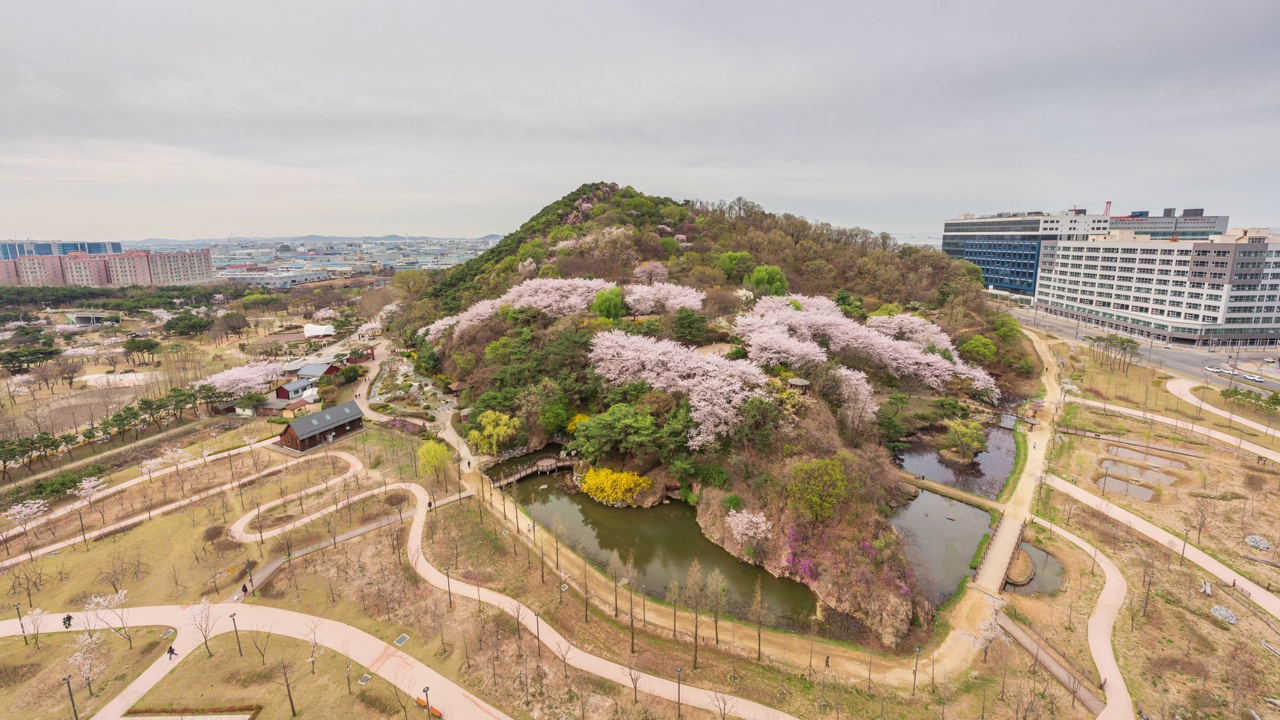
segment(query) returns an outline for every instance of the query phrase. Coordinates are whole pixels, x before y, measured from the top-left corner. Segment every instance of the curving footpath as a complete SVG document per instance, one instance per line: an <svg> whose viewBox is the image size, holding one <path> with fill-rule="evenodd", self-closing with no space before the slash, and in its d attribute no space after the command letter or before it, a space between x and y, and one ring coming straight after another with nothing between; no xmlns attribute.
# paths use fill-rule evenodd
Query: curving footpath
<svg viewBox="0 0 1280 720"><path fill-rule="evenodd" d="M555 657L565 659L570 666L626 686L631 682L628 668L624 666L588 653L569 642L549 623L535 619L534 611L506 595L462 581L453 582L428 562L422 552L422 538L428 511L429 493L419 485L407 483L391 483L362 494L367 495L395 489L404 490L414 495L416 503L409 535L407 552L412 569L441 591L454 587L460 595L470 596L474 594L482 601L506 613L518 621L534 636L547 636L542 642ZM679 694L682 703L718 713L721 697L727 697L732 707L729 714L750 720L784 720L793 716L745 699L726 696L683 683L678 689L677 683L652 675L643 674L638 685L640 691L674 702ZM229 535L239 542L250 541L256 533L247 535L242 528L252 519L250 514L234 522ZM307 518L263 533L263 539L273 537L314 518ZM332 509L315 514L323 515Z"/></svg>
<svg viewBox="0 0 1280 720"><path fill-rule="evenodd" d="M312 625L318 622L315 636L319 645L346 656L398 688L411 697L419 697L418 692L423 686L432 687L433 705L448 709L445 716L502 720L511 720L508 716L412 657L383 641L350 625L276 608L252 605L227 606L211 605L215 619L210 637L235 631L229 615L233 608L239 628L249 631L269 631L279 635L310 641ZM199 607L188 604L129 608L130 625L170 626L179 630L171 643L180 656L203 652L203 637L192 622ZM95 720L119 720L178 664L163 655L94 715ZM16 619L0 621L0 636L15 636L22 632ZM90 618L90 627L106 629L106 625ZM45 632L64 632L60 623ZM84 630L82 626L71 631Z"/></svg>
<svg viewBox="0 0 1280 720"><path fill-rule="evenodd" d="M283 470L286 466L276 466L247 477L203 491L194 495L154 508L149 512L144 512L84 534L89 539L95 539L141 523L157 515L161 515L182 508L191 504L236 488L238 484ZM29 561L31 555L44 555L50 552L81 544L84 539L80 536L76 536L0 561L0 569ZM363 464L354 455L341 451L326 451L312 457L336 456L349 463L349 469L341 475L327 483L340 482L353 476L363 468ZM295 493L291 499L300 493Z"/></svg>
<svg viewBox="0 0 1280 720"><path fill-rule="evenodd" d="M1280 453L1244 440L1238 436L1232 435L1188 421L1174 419L1164 416L1073 396L1068 396L1066 401L1149 422L1155 422L1185 430L1218 440L1227 445L1234 445L1240 449L1280 464Z"/></svg>
<svg viewBox="0 0 1280 720"><path fill-rule="evenodd" d="M1177 552L1182 552L1183 538L1169 532L1149 521L1103 499L1061 478L1050 475L1045 480L1050 486L1080 502L1103 512L1153 540ZM1253 603L1280 620L1280 598L1225 565L1188 542L1185 547L1185 558L1221 581L1246 590Z"/></svg>
<svg viewBox="0 0 1280 720"><path fill-rule="evenodd" d="M1124 603L1127 592L1127 584L1119 568L1105 555L1077 536L1041 518L1033 516L1030 521L1043 526L1094 556L1104 572L1105 583L1087 623L1087 639L1094 662L1102 679L1101 688L1106 692L1106 707L1098 716L1099 720L1130 720L1135 717L1132 700L1123 675L1116 660L1113 645L1114 624Z"/></svg>
<svg viewBox="0 0 1280 720"><path fill-rule="evenodd" d="M277 438L273 437L252 444L246 445L206 457L202 457L154 472L149 475L143 474L136 478L105 488L94 496L93 501L100 501L136 485L185 469L206 465L210 462L239 455L274 443ZM39 519L38 524L43 525L52 520L89 505L89 500L77 500L71 503L59 507L47 513ZM15 527L0 533L0 537L12 538L21 532L21 528ZM253 479L280 469L279 465L242 479L246 480Z"/></svg>
<svg viewBox="0 0 1280 720"><path fill-rule="evenodd" d="M1213 414L1226 418L1235 423L1258 431L1274 438L1280 431L1275 428L1248 419L1205 402L1193 394L1192 389L1204 384L1181 378L1171 380L1166 384L1167 390L1179 399Z"/></svg>

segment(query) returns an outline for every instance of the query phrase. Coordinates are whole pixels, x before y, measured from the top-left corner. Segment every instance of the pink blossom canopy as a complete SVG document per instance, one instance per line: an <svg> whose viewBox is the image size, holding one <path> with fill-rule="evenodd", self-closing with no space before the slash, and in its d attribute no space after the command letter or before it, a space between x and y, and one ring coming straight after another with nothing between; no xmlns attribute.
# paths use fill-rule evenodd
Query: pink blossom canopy
<svg viewBox="0 0 1280 720"><path fill-rule="evenodd" d="M624 300L627 307L633 314L642 315L662 312L673 313L682 308L686 308L696 311L701 309L706 294L697 289L681 285L663 282L655 282L649 285L629 285L624 288Z"/></svg>
<svg viewBox="0 0 1280 720"><path fill-rule="evenodd" d="M595 336L590 354L592 367L610 383L619 384L643 381L656 389L686 394L689 399L692 418L697 425L690 433L689 447L697 449L732 431L740 421L739 410L748 399L757 395L766 378L760 369L748 362L697 353L675 342L630 335L616 329Z"/></svg>
<svg viewBox="0 0 1280 720"><path fill-rule="evenodd" d="M892 338L913 343L923 349L932 347L938 350L946 350L954 354L955 350L950 337L937 325L917 316L903 313L889 316L872 316L867 319L867 326Z"/></svg>
<svg viewBox="0 0 1280 720"><path fill-rule="evenodd" d="M464 312L438 320L427 327L426 335L429 341L437 340L451 326L458 332L490 318L503 304L518 308L535 308L553 317L560 317L587 310L599 291L614 287L613 283L602 280L535 278L526 281L512 288L499 299L480 301Z"/></svg>
<svg viewBox="0 0 1280 720"><path fill-rule="evenodd" d="M283 367L279 362L263 361L232 368L212 375L197 383L199 385L207 384L222 392L238 397L246 393L261 391L278 378Z"/></svg>

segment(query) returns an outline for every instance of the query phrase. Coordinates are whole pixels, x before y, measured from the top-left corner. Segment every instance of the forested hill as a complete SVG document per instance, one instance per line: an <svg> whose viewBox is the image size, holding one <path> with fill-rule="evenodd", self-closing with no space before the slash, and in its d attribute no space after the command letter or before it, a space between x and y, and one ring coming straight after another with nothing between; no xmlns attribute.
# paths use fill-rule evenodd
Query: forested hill
<svg viewBox="0 0 1280 720"><path fill-rule="evenodd" d="M870 313L922 312L962 343L983 334L975 361L1000 376L1032 375L1033 365L1017 336L995 326L1004 321L987 313L981 270L971 263L952 259L938 249L899 245L891 235L857 227L841 228L788 214L769 213L756 203L740 198L730 202L677 201L666 197L644 195L632 188L600 182L583 185L547 206L481 256L446 271L402 271L395 281L414 300L402 320L402 329L412 330L468 307L479 300L496 298L528 277L591 278L637 282L638 267L665 274L668 281L705 290L708 317L731 315L740 305L733 293L742 287L760 293L796 293L846 298L850 316L863 317Z"/></svg>
<svg viewBox="0 0 1280 720"><path fill-rule="evenodd" d="M399 330L416 351L416 370L459 392L459 406L472 410L458 431L483 454L536 449L557 437L588 463L580 489L602 503L648 506L674 496L694 506L705 534L738 557L809 585L827 605L871 629L886 647L895 647L933 617L887 514L907 500L889 453L912 431L939 429L948 421L971 417L1010 389L992 377L1034 374L1015 321L1006 314L988 312L978 268L932 249L900 246L888 235L773 214L746 200L712 204L650 196L612 184L587 184L547 207L485 254L448 272L401 272L394 280L411 302ZM964 421L966 447L983 434L975 422Z"/></svg>

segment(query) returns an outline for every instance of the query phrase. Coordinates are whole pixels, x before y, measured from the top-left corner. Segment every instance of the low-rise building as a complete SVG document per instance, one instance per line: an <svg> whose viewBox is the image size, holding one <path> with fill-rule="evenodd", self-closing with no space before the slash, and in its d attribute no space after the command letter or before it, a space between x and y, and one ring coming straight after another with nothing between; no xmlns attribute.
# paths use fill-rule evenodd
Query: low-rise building
<svg viewBox="0 0 1280 720"><path fill-rule="evenodd" d="M299 452L303 452L334 441L361 428L363 424L363 413L354 401L347 401L336 406L295 419L289 423L279 436L281 445Z"/></svg>

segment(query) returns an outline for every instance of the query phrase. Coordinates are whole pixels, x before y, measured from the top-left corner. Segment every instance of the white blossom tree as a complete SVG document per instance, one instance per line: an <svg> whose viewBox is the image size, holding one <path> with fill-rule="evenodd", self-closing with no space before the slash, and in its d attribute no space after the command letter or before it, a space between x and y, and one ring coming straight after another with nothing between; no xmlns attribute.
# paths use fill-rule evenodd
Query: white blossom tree
<svg viewBox="0 0 1280 720"><path fill-rule="evenodd" d="M126 640L130 649L133 648L132 630L129 626L129 610L125 605L128 591L123 589L113 593L92 596L85 606L85 613L103 624L120 637Z"/></svg>
<svg viewBox="0 0 1280 720"><path fill-rule="evenodd" d="M663 282L655 282L647 285L629 285L624 288L624 301L627 307L633 314L642 315L660 312L673 313L682 308L686 308L696 311L701 309L706 294L697 289L681 285Z"/></svg>
<svg viewBox="0 0 1280 720"><path fill-rule="evenodd" d="M40 648L40 637L49 616L47 612L39 608L32 608L25 617L24 620L37 650Z"/></svg>
<svg viewBox="0 0 1280 720"><path fill-rule="evenodd" d="M87 549L88 545L82 511L85 506L93 508L93 501L106 486L106 482L98 476L89 476L84 478L74 487L68 490L67 493L75 496L80 502L76 508L82 532L82 539Z"/></svg>
<svg viewBox="0 0 1280 720"><path fill-rule="evenodd" d="M735 538L744 545L753 546L758 542L769 537L774 525L761 513L755 513L747 511L730 510L726 518L726 522Z"/></svg>
<svg viewBox="0 0 1280 720"><path fill-rule="evenodd" d="M105 654L101 638L89 631L77 636L75 643L75 651L67 661L87 687L89 695L93 695L92 681L101 675L105 665Z"/></svg>
<svg viewBox="0 0 1280 720"><path fill-rule="evenodd" d="M212 385L216 390L238 397L250 392L260 391L278 378L283 368L281 363L266 361L260 361L236 367L211 375L198 383Z"/></svg>
<svg viewBox="0 0 1280 720"><path fill-rule="evenodd" d="M30 559L34 560L33 553L33 546L31 540L32 530L43 518L48 511L48 503L42 499L30 499L15 504L5 511L5 517L22 531Z"/></svg>

